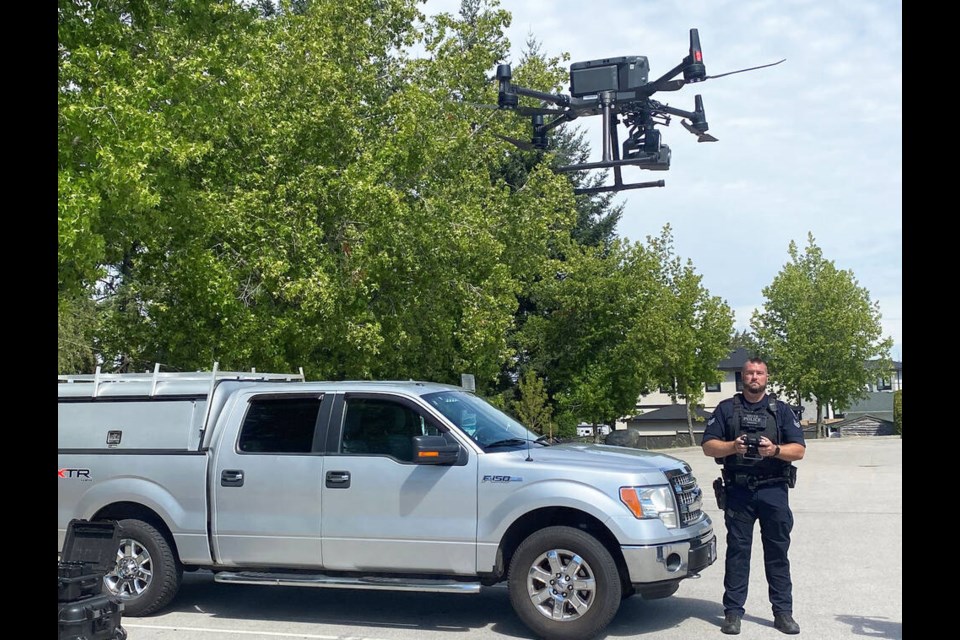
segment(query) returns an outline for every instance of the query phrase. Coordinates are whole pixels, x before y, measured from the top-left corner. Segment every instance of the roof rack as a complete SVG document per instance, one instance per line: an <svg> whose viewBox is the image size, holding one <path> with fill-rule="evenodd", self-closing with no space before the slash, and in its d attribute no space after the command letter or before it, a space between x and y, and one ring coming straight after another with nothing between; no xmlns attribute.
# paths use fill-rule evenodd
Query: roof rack
<svg viewBox="0 0 960 640"><path fill-rule="evenodd" d="M160 363L156 363L153 372L137 373L103 373L98 365L95 374L58 375L58 383L72 384L77 383L93 383L90 397L97 397L102 384L113 383L151 382L150 396L155 395L158 383L168 381L210 381L210 391L212 392L218 380L238 380L261 381L273 380L284 381L305 381L303 368L299 367L299 373L258 373L254 367L250 372L234 371L219 371L219 362L214 362L213 371L181 372L160 372Z"/></svg>

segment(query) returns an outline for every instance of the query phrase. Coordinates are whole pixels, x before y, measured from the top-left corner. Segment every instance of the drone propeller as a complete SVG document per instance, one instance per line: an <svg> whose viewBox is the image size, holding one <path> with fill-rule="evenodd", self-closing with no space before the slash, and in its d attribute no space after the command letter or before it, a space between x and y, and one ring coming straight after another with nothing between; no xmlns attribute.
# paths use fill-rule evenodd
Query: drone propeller
<svg viewBox="0 0 960 640"><path fill-rule="evenodd" d="M698 137L698 142L716 142L718 139L707 133L709 126L706 120L702 96L698 94L694 97L695 107L694 112L685 114L691 117L689 121L685 119L680 122L684 128Z"/></svg>
<svg viewBox="0 0 960 640"><path fill-rule="evenodd" d="M540 149L530 142L507 136L498 134L490 134L496 137L510 143L525 151L539 151Z"/></svg>
<svg viewBox="0 0 960 640"><path fill-rule="evenodd" d="M780 64L786 60L785 58L776 62L753 67L738 70L710 76L706 76L703 80L710 79L714 79L738 73L774 66Z"/></svg>
<svg viewBox="0 0 960 640"><path fill-rule="evenodd" d="M657 92L677 91L685 86L690 82L700 82L744 72L774 66L783 62L787 59L782 59L779 61L763 65L738 70L715 75L705 76L698 80L689 80L683 79L667 80L651 83L651 87Z"/></svg>
<svg viewBox="0 0 960 640"><path fill-rule="evenodd" d="M715 142L719 140L708 133L698 131L694 125L685 119L680 122L687 130L697 136L697 142Z"/></svg>
<svg viewBox="0 0 960 640"><path fill-rule="evenodd" d="M500 134L487 131L492 136L510 143L519 148L525 151L541 151L547 148L544 146L537 146L536 142L527 141ZM471 123L471 132L476 133L486 126L477 123Z"/></svg>

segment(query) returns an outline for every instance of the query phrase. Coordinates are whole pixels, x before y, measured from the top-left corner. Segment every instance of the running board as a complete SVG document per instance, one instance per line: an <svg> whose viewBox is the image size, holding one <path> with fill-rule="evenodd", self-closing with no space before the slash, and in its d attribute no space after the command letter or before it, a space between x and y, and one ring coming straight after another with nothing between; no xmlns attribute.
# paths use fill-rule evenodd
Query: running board
<svg viewBox="0 0 960 640"><path fill-rule="evenodd" d="M223 583L285 586L294 586L401 591L459 593L479 593L481 586L479 582L470 582L451 580L447 578L402 578L371 576L330 576L322 574L242 572L233 572L221 571L214 574L215 581Z"/></svg>

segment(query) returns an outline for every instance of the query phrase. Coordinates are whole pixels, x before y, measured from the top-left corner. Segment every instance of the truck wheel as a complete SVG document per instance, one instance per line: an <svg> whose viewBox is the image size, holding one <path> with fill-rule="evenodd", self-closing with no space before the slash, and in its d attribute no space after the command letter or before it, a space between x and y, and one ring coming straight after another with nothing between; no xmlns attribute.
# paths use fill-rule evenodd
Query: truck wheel
<svg viewBox="0 0 960 640"><path fill-rule="evenodd" d="M610 553L596 538L580 530L563 526L553 526L534 532L519 545L510 564L508 581L511 603L516 613L526 625L540 637L552 640L586 640L600 633L609 623L617 612L621 601L622 587L615 562Z"/></svg>
<svg viewBox="0 0 960 640"><path fill-rule="evenodd" d="M177 593L182 579L182 566L174 554L169 543L162 533L148 523L134 519L119 520L120 542L118 550L116 564L104 577L104 586L109 593L119 599L124 605L123 615L134 616L148 615L168 605Z"/></svg>

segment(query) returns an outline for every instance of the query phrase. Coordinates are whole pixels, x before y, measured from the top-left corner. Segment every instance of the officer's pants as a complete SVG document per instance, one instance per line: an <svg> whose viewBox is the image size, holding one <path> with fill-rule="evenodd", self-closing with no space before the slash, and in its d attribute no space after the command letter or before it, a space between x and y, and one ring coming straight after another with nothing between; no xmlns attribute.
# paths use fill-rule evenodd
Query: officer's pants
<svg viewBox="0 0 960 640"><path fill-rule="evenodd" d="M743 615L748 592L749 577L754 526L759 518L765 571L773 613L792 613L792 586L788 553L793 522L793 516L788 504L788 488L786 483L777 483L752 490L741 486L732 486L727 489L727 506L725 512L725 523L727 531L723 605L725 612L735 612Z"/></svg>

